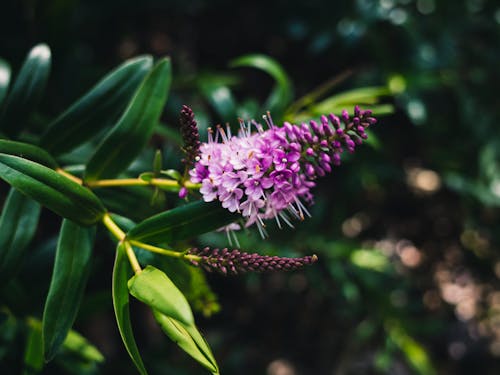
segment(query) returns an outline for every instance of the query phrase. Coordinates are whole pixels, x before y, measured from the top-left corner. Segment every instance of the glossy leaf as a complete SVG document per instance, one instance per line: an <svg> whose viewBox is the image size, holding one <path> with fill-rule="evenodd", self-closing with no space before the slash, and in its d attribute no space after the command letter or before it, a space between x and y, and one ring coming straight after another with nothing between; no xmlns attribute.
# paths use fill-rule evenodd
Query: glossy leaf
<svg viewBox="0 0 500 375"><path fill-rule="evenodd" d="M231 67L252 67L262 70L272 76L276 82L276 84L266 102L264 110L269 110L273 114L280 116L284 110L284 109L291 101L293 97L293 90L291 81L284 70L278 62L266 55L254 54L242 56L234 60L230 64Z"/></svg>
<svg viewBox="0 0 500 375"><path fill-rule="evenodd" d="M196 360L213 374L219 374L218 366L208 344L195 326L186 325L153 309L153 314L156 320L166 335L188 354Z"/></svg>
<svg viewBox="0 0 500 375"><path fill-rule="evenodd" d="M146 77L122 116L114 127L99 146L87 165L86 172L86 180L96 180L100 178L110 178L114 177L127 168L144 147L152 134L154 127L158 122L168 95L171 81L171 68L170 59L165 58L160 61Z"/></svg>
<svg viewBox="0 0 500 375"><path fill-rule="evenodd" d="M73 181L42 165L16 156L0 154L0 177L15 188L61 216L72 220L83 225L91 225L99 221L104 214L105 210L98 198L89 190Z"/></svg>
<svg viewBox="0 0 500 375"><path fill-rule="evenodd" d="M37 226L40 213L40 205L16 190L11 189L4 206L0 220L0 273L4 282L8 281L15 273L20 265L25 255L29 245L36 231Z"/></svg>
<svg viewBox="0 0 500 375"><path fill-rule="evenodd" d="M202 201L197 201L153 216L141 222L128 233L127 237L134 240L143 241L150 243L171 243L180 240L191 238L204 233L215 230L231 223L238 219L238 215L231 213L222 207L219 202L206 203Z"/></svg>
<svg viewBox="0 0 500 375"><path fill-rule="evenodd" d="M62 226L59 238L52 277L44 309L42 327L45 359L49 360L53 358L64 341L75 320L88 278L90 270L92 250L95 236L95 228L84 228L68 220L64 220Z"/></svg>
<svg viewBox="0 0 500 375"><path fill-rule="evenodd" d="M112 289L113 304L117 323L121 337L127 351L138 370L142 375L147 374L134 337L130 319L129 302L129 293L127 284L131 271L124 249L123 244L119 244L117 248L115 261L113 270Z"/></svg>
<svg viewBox="0 0 500 375"><path fill-rule="evenodd" d="M127 61L108 74L91 89L51 123L41 139L40 144L50 152L56 155L69 151L93 137L101 130L113 123L124 109L139 85L152 66L152 58L148 56L142 56Z"/></svg>
<svg viewBox="0 0 500 375"><path fill-rule="evenodd" d="M194 318L190 307L186 299L182 293L168 277L164 272L150 265L148 265L143 271L133 276L128 282L128 286L130 293L136 298L150 307L159 311L166 316L171 317L187 325L194 325Z"/></svg>
<svg viewBox="0 0 500 375"><path fill-rule="evenodd" d="M4 110L0 122L0 129L10 136L14 136L20 133L26 127L28 118L38 104L44 92L49 75L51 63L51 52L48 46L44 44L39 44L30 51L19 72L6 99Z"/></svg>
<svg viewBox="0 0 500 375"><path fill-rule="evenodd" d="M5 60L1 59L0 60L0 105L1 105L7 93L10 81L11 74L11 70L10 66Z"/></svg>
<svg viewBox="0 0 500 375"><path fill-rule="evenodd" d="M0 140L0 153L3 154L13 155L36 162L45 166L54 169L58 167L57 163L52 156L45 151L45 150L33 145L26 143L7 140Z"/></svg>

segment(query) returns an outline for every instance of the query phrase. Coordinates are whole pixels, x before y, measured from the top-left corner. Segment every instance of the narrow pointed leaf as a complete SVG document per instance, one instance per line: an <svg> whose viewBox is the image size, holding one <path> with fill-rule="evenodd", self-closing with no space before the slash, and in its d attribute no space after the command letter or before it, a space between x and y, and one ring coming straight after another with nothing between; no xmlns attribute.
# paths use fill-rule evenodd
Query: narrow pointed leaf
<svg viewBox="0 0 500 375"><path fill-rule="evenodd" d="M75 320L88 278L90 270L92 250L95 236L95 227L89 228L82 227L68 220L64 220L62 226L57 247L53 273L43 313L42 334L43 338L45 359L50 360L54 357L67 336Z"/></svg>
<svg viewBox="0 0 500 375"><path fill-rule="evenodd" d="M4 110L0 122L0 129L10 136L14 136L20 133L26 127L28 118L36 108L44 92L50 71L51 61L51 52L48 46L44 44L39 44L30 51L21 68L6 99Z"/></svg>
<svg viewBox="0 0 500 375"><path fill-rule="evenodd" d="M122 243L117 248L115 261L113 270L112 289L113 304L117 323L121 337L127 351L138 370L143 375L147 374L146 370L139 352L134 336L130 319L129 302L129 293L127 284L131 271Z"/></svg>
<svg viewBox="0 0 500 375"><path fill-rule="evenodd" d="M43 149L33 145L26 143L7 140L0 140L0 153L3 154L13 155L36 162L50 168L55 169L58 167L57 163L52 156Z"/></svg>
<svg viewBox="0 0 500 375"><path fill-rule="evenodd" d="M86 170L86 180L96 180L100 178L110 178L115 177L127 168L144 147L151 136L155 126L158 122L168 95L171 81L171 68L170 59L165 58L160 61L146 77L138 89L121 118L99 146L87 165Z"/></svg>
<svg viewBox="0 0 500 375"><path fill-rule="evenodd" d="M156 320L166 335L188 354L206 368L213 374L219 374L218 366L214 357L206 341L195 326L188 326L153 309L153 314Z"/></svg>
<svg viewBox="0 0 500 375"><path fill-rule="evenodd" d="M133 276L128 282L128 286L130 293L136 298L150 307L159 311L166 316L173 318L187 325L194 325L194 318L190 307L186 299L182 293L168 277L164 272L152 266L148 265L142 272Z"/></svg>
<svg viewBox="0 0 500 375"><path fill-rule="evenodd" d="M17 271L23 259L36 230L41 209L40 205L16 190L11 188L4 206L0 220L0 273L4 282L8 281Z"/></svg>
<svg viewBox="0 0 500 375"><path fill-rule="evenodd" d="M90 225L94 224L101 219L105 211L104 207L97 197L88 189L42 165L16 156L0 154L0 177L15 188L61 216L72 220L82 225Z"/></svg>
<svg viewBox="0 0 500 375"><path fill-rule="evenodd" d="M7 93L10 81L11 73L10 65L4 60L0 58L0 107Z"/></svg>
<svg viewBox="0 0 500 375"><path fill-rule="evenodd" d="M236 221L238 217L222 207L219 202L206 203L201 201L197 201L153 216L143 221L129 231L127 237L134 240L143 241L150 243L172 243L176 241L191 238L204 233L215 230Z"/></svg>
<svg viewBox="0 0 500 375"><path fill-rule="evenodd" d="M152 66L152 58L148 56L143 56L125 62L106 76L91 89L51 123L41 139L40 144L50 152L56 155L69 151L93 137L101 130L113 123L124 109L145 76Z"/></svg>
<svg viewBox="0 0 500 375"><path fill-rule="evenodd" d="M268 110L277 115L280 116L287 105L289 105L293 97L293 90L291 80L278 62L266 55L255 54L242 56L234 60L230 64L231 67L253 67L261 70L273 77L276 83L266 102L264 110Z"/></svg>

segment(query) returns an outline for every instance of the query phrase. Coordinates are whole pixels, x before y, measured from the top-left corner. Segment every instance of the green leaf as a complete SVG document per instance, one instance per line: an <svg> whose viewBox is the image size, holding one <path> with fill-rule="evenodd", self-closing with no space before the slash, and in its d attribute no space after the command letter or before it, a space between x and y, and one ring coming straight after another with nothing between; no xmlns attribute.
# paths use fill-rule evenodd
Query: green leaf
<svg viewBox="0 0 500 375"><path fill-rule="evenodd" d="M105 359L101 352L93 345L83 336L74 330L70 330L63 343L61 347L65 350L78 355L82 359L93 362L102 363Z"/></svg>
<svg viewBox="0 0 500 375"><path fill-rule="evenodd" d="M276 84L266 102L264 110L268 110L277 116L281 116L286 106L289 105L293 97L293 89L291 81L284 70L278 62L266 55L253 54L239 57L230 63L230 67L252 67L262 70L272 76L276 82Z"/></svg>
<svg viewBox="0 0 500 375"><path fill-rule="evenodd" d="M173 318L187 325L194 325L194 320L193 315L190 307L185 297L182 293L168 277L164 272L150 265L148 265L143 271L133 276L128 282L128 286L130 293L136 298L150 307L159 311L165 315Z"/></svg>
<svg viewBox="0 0 500 375"><path fill-rule="evenodd" d="M82 225L92 225L101 219L105 211L104 207L97 197L89 190L73 181L42 165L16 156L0 154L0 177L12 186L40 203L61 216L72 220Z"/></svg>
<svg viewBox="0 0 500 375"><path fill-rule="evenodd" d="M17 156L22 158L27 159L55 170L58 166L57 162L53 158L53 157L44 150L36 146L26 143L7 140L0 140L0 153L5 154Z"/></svg>
<svg viewBox="0 0 500 375"><path fill-rule="evenodd" d="M137 248L137 252L138 258L141 264L151 264L165 272L185 296L194 311L201 312L206 318L220 310L220 306L217 301L217 297L210 287L208 282L202 269L194 267L183 260L174 258L167 257Z"/></svg>
<svg viewBox="0 0 500 375"><path fill-rule="evenodd" d="M127 168L145 146L158 122L168 95L171 81L171 68L170 59L165 58L160 61L146 77L122 116L114 127L99 146L87 165L86 170L86 180L96 180L102 178L110 178L114 177Z"/></svg>
<svg viewBox="0 0 500 375"><path fill-rule="evenodd" d="M127 233L127 237L130 239L152 243L172 243L176 241L191 238L204 233L215 230L231 223L238 219L238 215L231 213L222 207L219 202L206 203L202 201L197 201L153 216L141 222Z"/></svg>
<svg viewBox="0 0 500 375"><path fill-rule="evenodd" d="M139 85L152 66L152 58L148 56L142 56L127 61L108 74L91 89L51 123L41 139L40 144L50 152L56 155L69 151L93 137L101 130L112 124L124 109Z"/></svg>
<svg viewBox="0 0 500 375"><path fill-rule="evenodd" d="M105 359L101 352L84 337L74 330L70 330L67 335L63 343L61 352L71 354L74 361L75 355L84 361L91 362L102 363ZM43 359L43 343L41 335L42 335L42 322L34 317L27 317L27 325L30 329L38 331L40 335L40 343L42 359Z"/></svg>
<svg viewBox="0 0 500 375"><path fill-rule="evenodd" d="M138 370L143 375L147 374L134 337L130 319L129 302L129 293L127 283L131 270L125 253L124 246L121 242L117 248L116 256L113 270L112 289L113 304L117 323L121 337L127 351Z"/></svg>
<svg viewBox="0 0 500 375"><path fill-rule="evenodd" d="M388 335L405 356L410 365L418 374L425 375L432 375L436 374L436 371L425 348L410 336L408 334L402 325L398 322L394 321L386 322L386 328Z"/></svg>
<svg viewBox="0 0 500 375"><path fill-rule="evenodd" d="M50 360L54 357L67 336L75 320L88 278L90 270L92 250L95 236L95 227L89 228L82 227L68 220L64 220L62 226L58 243L52 277L43 313L42 334L43 338L45 359Z"/></svg>
<svg viewBox="0 0 500 375"><path fill-rule="evenodd" d="M11 189L4 206L0 220L0 272L4 283L10 279L18 269L23 259L36 230L41 209L38 204L15 189Z"/></svg>
<svg viewBox="0 0 500 375"><path fill-rule="evenodd" d="M28 334L24 357L24 363L25 367L22 375L30 375L39 373L43 369L44 365L43 347L42 338L42 334L40 330L35 327L28 326Z"/></svg>
<svg viewBox="0 0 500 375"><path fill-rule="evenodd" d="M226 121L233 120L236 116L236 103L231 91L228 87L220 83L219 81L207 78L199 81L199 86L201 91L221 118Z"/></svg>
<svg viewBox="0 0 500 375"><path fill-rule="evenodd" d="M1 59L0 60L0 105L1 105L7 93L10 81L11 74L11 70L10 66L5 60Z"/></svg>
<svg viewBox="0 0 500 375"><path fill-rule="evenodd" d="M157 310L153 309L153 314L156 320L166 335L188 354L196 360L213 374L219 374L219 368L207 342L206 341L194 325L186 325L161 313Z"/></svg>
<svg viewBox="0 0 500 375"><path fill-rule="evenodd" d="M35 110L44 92L50 71L51 61L51 52L48 46L44 44L39 44L30 51L22 66L9 94L6 99L4 111L0 120L0 129L10 136L15 136L21 132L26 126L29 115Z"/></svg>
<svg viewBox="0 0 500 375"><path fill-rule="evenodd" d="M166 170L161 170L159 174L164 175L168 177L177 181L181 181L182 179L182 174L178 171L174 169L170 169Z"/></svg>
<svg viewBox="0 0 500 375"><path fill-rule="evenodd" d="M373 106L379 102L381 97L391 95L390 90L384 86L378 86L374 87L367 87L359 88L347 91L331 96L311 107L314 108L314 113L340 113L341 109L345 108L349 110L356 105L361 105L365 106L369 105ZM385 113L393 108L392 106L385 106L385 107L378 108L377 116L381 114L381 112Z"/></svg>

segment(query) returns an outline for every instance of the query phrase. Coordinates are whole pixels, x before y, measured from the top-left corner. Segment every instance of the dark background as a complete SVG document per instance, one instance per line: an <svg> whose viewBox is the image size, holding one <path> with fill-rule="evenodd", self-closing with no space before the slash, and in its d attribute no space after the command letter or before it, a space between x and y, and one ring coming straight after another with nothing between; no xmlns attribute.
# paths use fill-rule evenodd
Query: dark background
<svg viewBox="0 0 500 375"><path fill-rule="evenodd" d="M239 2L223 0L203 1L3 1L0 7L0 55L17 70L30 47L44 41L52 49L53 65L47 93L40 107L40 116L51 118L64 109L110 69L129 57L145 53L172 56L175 80L165 114L165 122L174 127L181 103L199 108L199 117L210 124L235 120L220 118L193 83L199 76L215 73L237 75L233 90L241 102L251 97L261 104L274 83L265 73L250 69L230 69L227 62L246 53L264 53L277 60L293 80L296 99L331 78L349 72L350 76L332 91L384 84L402 89L385 101L395 105L395 113L381 118L373 132L381 146L363 148L317 185L313 218L297 225L297 230L272 231L265 243L255 233L240 239L245 250L286 254L292 252L317 253L321 261L303 272L225 278L211 274L210 279L223 310L209 319L198 316L198 323L212 345L223 374L448 374L500 374L500 296L499 215L500 195L499 118L500 4L488 0L446 1L424 0L293 1ZM108 358L97 373L134 373L115 327L109 294L112 254L103 250L92 276L89 291L76 325ZM141 351L152 374L200 374L204 371L161 335L146 312L138 305L134 307ZM50 264L40 266L30 277L48 279ZM44 229L50 232L58 226L56 218L46 213ZM224 238L207 234L199 242L225 245ZM66 371L49 364L47 373Z"/></svg>

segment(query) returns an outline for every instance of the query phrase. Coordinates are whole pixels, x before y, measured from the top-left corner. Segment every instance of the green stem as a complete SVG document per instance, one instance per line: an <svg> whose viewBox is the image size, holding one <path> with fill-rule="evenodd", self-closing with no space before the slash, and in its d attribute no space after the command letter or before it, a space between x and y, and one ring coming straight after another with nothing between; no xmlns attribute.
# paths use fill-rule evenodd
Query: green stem
<svg viewBox="0 0 500 375"><path fill-rule="evenodd" d="M124 247L125 245L125 250L130 263L133 270L136 275L142 272L142 270L135 254L131 245L129 241L123 241Z"/></svg>
<svg viewBox="0 0 500 375"><path fill-rule="evenodd" d="M145 180L138 178L130 178L126 179L106 179L94 181L90 181L86 183L86 186L90 188L102 188L106 187L129 186L153 186L162 187L177 188L179 189L183 186L189 189L194 190L198 190L201 186L201 184L197 184L187 181L182 184L175 180L163 179L158 178L154 178L150 180Z"/></svg>
<svg viewBox="0 0 500 375"><path fill-rule="evenodd" d="M199 256L191 254L187 254L183 252L174 251L151 245L139 241L131 240L127 240L130 244L152 252L171 257L175 258L191 260L195 261L200 260Z"/></svg>
<svg viewBox="0 0 500 375"><path fill-rule="evenodd" d="M124 241L126 235L118 226L112 219L110 215L107 213L105 213L102 219L103 224L104 224L111 233L120 241Z"/></svg>
<svg viewBox="0 0 500 375"><path fill-rule="evenodd" d="M112 219L108 213L105 213L102 219L103 223L113 236L117 238L118 241L122 242L125 247L126 253L132 268L135 274L139 274L142 270L135 254L130 243L126 239L126 234L118 226Z"/></svg>

